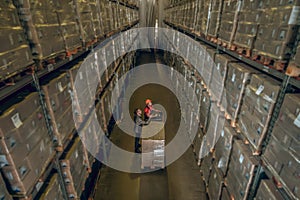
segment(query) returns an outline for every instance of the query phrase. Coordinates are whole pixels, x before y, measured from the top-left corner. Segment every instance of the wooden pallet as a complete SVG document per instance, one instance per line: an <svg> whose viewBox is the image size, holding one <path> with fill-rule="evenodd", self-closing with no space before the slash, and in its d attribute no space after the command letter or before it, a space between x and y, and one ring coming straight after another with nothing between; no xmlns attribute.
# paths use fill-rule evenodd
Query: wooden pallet
<svg viewBox="0 0 300 200"><path fill-rule="evenodd" d="M275 69L275 70L283 72L285 70L287 63L287 61L285 60L278 59L270 57L271 56L264 55L258 52L253 51L251 56L252 60L253 60L271 68Z"/></svg>
<svg viewBox="0 0 300 200"><path fill-rule="evenodd" d="M219 38L217 40L217 44L223 47L232 51L235 51L235 45L234 45L228 41L223 40Z"/></svg>
<svg viewBox="0 0 300 200"><path fill-rule="evenodd" d="M232 47L233 51L237 52L238 54L242 55L247 58L251 58L251 56L252 50L250 48L241 46L237 44L232 44Z"/></svg>
<svg viewBox="0 0 300 200"><path fill-rule="evenodd" d="M298 80L300 80L300 66L297 66L295 62L290 62L286 70L286 75L293 77L294 77Z"/></svg>
<svg viewBox="0 0 300 200"><path fill-rule="evenodd" d="M82 51L82 46L81 45L74 48L70 49L68 49L66 51L66 57L69 57L76 54L80 51Z"/></svg>
<svg viewBox="0 0 300 200"><path fill-rule="evenodd" d="M215 44L219 43L218 42L218 38L216 37L217 36L209 35L210 34L206 35L206 40L207 40Z"/></svg>

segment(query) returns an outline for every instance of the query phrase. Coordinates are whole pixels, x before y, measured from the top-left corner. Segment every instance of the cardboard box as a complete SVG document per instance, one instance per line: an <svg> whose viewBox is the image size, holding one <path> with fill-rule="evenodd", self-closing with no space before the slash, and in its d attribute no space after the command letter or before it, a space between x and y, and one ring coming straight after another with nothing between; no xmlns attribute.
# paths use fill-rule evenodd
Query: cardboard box
<svg viewBox="0 0 300 200"><path fill-rule="evenodd" d="M224 178L225 174L226 175L228 167L230 156L232 149L233 140L237 135L236 131L232 128L228 122L225 122L223 129L219 138L215 146L214 157L215 158L214 162L217 167Z"/></svg>
<svg viewBox="0 0 300 200"><path fill-rule="evenodd" d="M258 161L252 154L249 147L244 144L241 140L235 140L233 144L233 148L231 158L228 169L228 173L226 179L227 186L230 193L235 199L246 199L249 193L251 183L255 174L256 169L259 163Z"/></svg>
<svg viewBox="0 0 300 200"><path fill-rule="evenodd" d="M210 199L219 199L221 195L223 183L223 178L221 173L218 168L215 167L217 166L213 166L212 169L209 181L208 190L208 194Z"/></svg>
<svg viewBox="0 0 300 200"><path fill-rule="evenodd" d="M230 116L233 121L237 120L238 114L240 112L240 108L242 103L242 100L246 86L249 82L252 74L254 74L258 72L253 70L248 67L248 66L241 63L229 63L228 68L227 77L225 83L225 88L223 93L224 101L223 99L225 106L227 102L227 106L225 108L225 109Z"/></svg>
<svg viewBox="0 0 300 200"><path fill-rule="evenodd" d="M278 190L272 180L268 180L266 179L261 181L259 186L258 189L257 193L255 197L255 199L259 200L270 199L276 199L281 200L285 199L283 198Z"/></svg>

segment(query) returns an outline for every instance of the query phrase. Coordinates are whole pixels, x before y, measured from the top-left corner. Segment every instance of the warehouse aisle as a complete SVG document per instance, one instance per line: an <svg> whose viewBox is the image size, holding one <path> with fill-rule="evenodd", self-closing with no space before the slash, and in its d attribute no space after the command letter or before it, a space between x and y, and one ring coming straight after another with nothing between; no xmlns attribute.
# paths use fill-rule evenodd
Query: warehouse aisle
<svg viewBox="0 0 300 200"><path fill-rule="evenodd" d="M183 199L187 200L196 199L206 199L205 187L200 175L199 168L196 164L192 150L190 147L178 160L166 168L166 169L144 174L135 174L120 172L105 166L102 168L100 178L96 190L95 199L126 200L137 200L141 199L146 200L152 200ZM178 110L180 108L171 101L173 93L158 85L146 85L137 90L130 101L130 108L143 107L145 98L147 98L145 91L147 91L147 95L151 96L154 102L158 102L163 105L166 109L168 114L168 119L165 127L166 133L166 142L170 141L175 136L171 134L176 132L176 125L180 118ZM124 133L116 126L111 135L111 140L120 147L129 151L133 151L134 138ZM148 63L155 62L154 54L148 53L142 53L137 59L137 65ZM156 58L157 61L162 59Z"/></svg>

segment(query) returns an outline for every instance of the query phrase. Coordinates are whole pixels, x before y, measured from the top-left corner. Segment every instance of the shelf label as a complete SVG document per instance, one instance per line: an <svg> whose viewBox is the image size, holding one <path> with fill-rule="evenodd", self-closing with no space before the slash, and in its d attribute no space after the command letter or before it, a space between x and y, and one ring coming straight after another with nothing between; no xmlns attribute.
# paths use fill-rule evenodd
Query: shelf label
<svg viewBox="0 0 300 200"><path fill-rule="evenodd" d="M256 95L260 95L264 89L264 86L262 85L260 85L256 92Z"/></svg>
<svg viewBox="0 0 300 200"><path fill-rule="evenodd" d="M294 121L294 125L296 125L299 129L300 127L300 112Z"/></svg>
<svg viewBox="0 0 300 200"><path fill-rule="evenodd" d="M244 161L244 156L242 155L240 155L239 161L242 165L243 159Z"/></svg>
<svg viewBox="0 0 300 200"><path fill-rule="evenodd" d="M18 128L23 124L21 120L20 119L19 113L17 113L11 117L11 119L15 127Z"/></svg>
<svg viewBox="0 0 300 200"><path fill-rule="evenodd" d="M53 64L48 64L47 66L48 72L50 72L54 70L54 68Z"/></svg>
<svg viewBox="0 0 300 200"><path fill-rule="evenodd" d="M57 86L59 91L62 92L63 90L62 83L60 82L58 82Z"/></svg>
<svg viewBox="0 0 300 200"><path fill-rule="evenodd" d="M233 72L231 81L234 82L236 77L236 74L234 73Z"/></svg>

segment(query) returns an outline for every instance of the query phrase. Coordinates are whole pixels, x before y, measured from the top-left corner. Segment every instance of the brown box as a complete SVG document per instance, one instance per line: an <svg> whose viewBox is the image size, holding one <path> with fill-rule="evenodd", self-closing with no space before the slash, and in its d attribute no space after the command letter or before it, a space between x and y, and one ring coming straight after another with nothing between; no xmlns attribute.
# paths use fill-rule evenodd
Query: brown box
<svg viewBox="0 0 300 200"><path fill-rule="evenodd" d="M5 79L14 75L19 72L23 71L29 66L34 64L30 50L29 46L27 44L23 44L14 49L9 49L9 51L3 52L3 53L0 57L1 62L0 65L0 80Z"/></svg>
<svg viewBox="0 0 300 200"><path fill-rule="evenodd" d="M260 200L270 199L275 200L281 200L285 199L283 198L278 190L272 180L262 180L259 185L257 193L255 197L255 199Z"/></svg>
<svg viewBox="0 0 300 200"><path fill-rule="evenodd" d="M211 172L211 171L213 164L212 166L213 159L212 161L212 156L209 152L209 154L203 157L201 157L200 166L200 171L205 182L206 186L209 185L209 180Z"/></svg>
<svg viewBox="0 0 300 200"><path fill-rule="evenodd" d="M228 168L228 165L232 148L233 140L237 135L236 131L232 128L228 122L225 122L223 129L217 142L215 146L214 157L215 158L214 162L218 169L220 169L220 173L221 173L223 177L225 176Z"/></svg>
<svg viewBox="0 0 300 200"><path fill-rule="evenodd" d="M270 121L280 88L280 84L277 82L263 75L253 74L251 78L250 84L247 86L243 100L238 122L242 132L247 138L257 151L260 149L262 143L268 128L269 122Z"/></svg>
<svg viewBox="0 0 300 200"><path fill-rule="evenodd" d="M208 190L208 194L210 199L219 199L221 195L223 183L223 178L221 173L219 169L215 166L213 166L212 169L211 174L209 179Z"/></svg>
<svg viewBox="0 0 300 200"><path fill-rule="evenodd" d="M222 16L221 21L219 36L222 42L223 41L228 42L226 43L230 44L232 43L236 32L238 19L238 15L240 11L242 1L238 0L231 1L229 0L225 0L223 4Z"/></svg>
<svg viewBox="0 0 300 200"><path fill-rule="evenodd" d="M1 129L4 134L9 132L14 129L23 127L22 126L24 121L30 116L35 113L36 110L40 107L38 94L34 92L27 96L26 96L24 100L13 106L8 109L0 118Z"/></svg>
<svg viewBox="0 0 300 200"><path fill-rule="evenodd" d="M207 131L209 111L210 106L211 102L210 97L208 93L209 92L204 91L202 94L200 108L200 127L203 128L204 132L206 132Z"/></svg>
<svg viewBox="0 0 300 200"><path fill-rule="evenodd" d="M248 146L247 146L240 140L235 140L233 144L233 148L231 158L228 169L228 173L226 179L227 186L229 191L235 199L246 199L249 193L250 187L251 186L256 169L259 163L257 159L253 156Z"/></svg>
<svg viewBox="0 0 300 200"><path fill-rule="evenodd" d="M299 105L300 99L300 95L298 94L286 94L283 104L281 108L279 116L276 123L278 125L284 129L286 134L287 134L294 138L298 138L299 128L300 128L299 121L299 113L300 103ZM286 128L286 127L289 127L288 132Z"/></svg>
<svg viewBox="0 0 300 200"><path fill-rule="evenodd" d="M212 98L217 101L218 104L221 104L222 99L222 95L224 88L227 72L228 68L228 64L231 62L235 62L236 60L231 57L228 56L223 54L216 54L214 61L215 61L215 65L213 71L213 76L212 76L209 88L211 89L212 93ZM224 104L223 107L225 106Z"/></svg>
<svg viewBox="0 0 300 200"><path fill-rule="evenodd" d="M79 197L84 187L84 184L87 177L89 168L90 168L90 164L88 158L88 154L81 141L78 137L76 140L64 159L60 161L62 170L63 170L66 175L65 177L69 179L70 179L71 186L72 192L74 189L74 195Z"/></svg>
<svg viewBox="0 0 300 200"><path fill-rule="evenodd" d="M225 108L226 111L230 116L233 121L236 121L239 113L242 102L242 100L246 86L249 82L251 75L257 73L257 72L250 68L246 65L241 63L229 63L228 68L227 77L225 83L225 88L223 94L224 99L221 99L224 101L223 104L226 105Z"/></svg>

